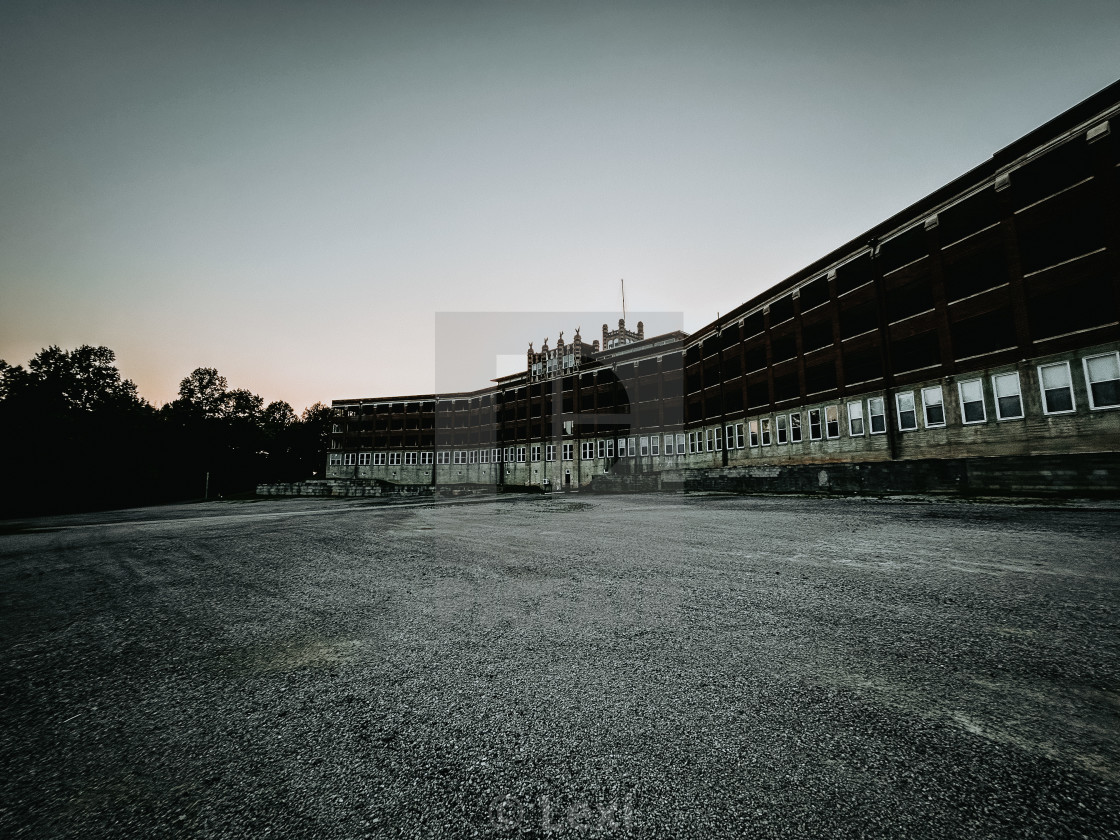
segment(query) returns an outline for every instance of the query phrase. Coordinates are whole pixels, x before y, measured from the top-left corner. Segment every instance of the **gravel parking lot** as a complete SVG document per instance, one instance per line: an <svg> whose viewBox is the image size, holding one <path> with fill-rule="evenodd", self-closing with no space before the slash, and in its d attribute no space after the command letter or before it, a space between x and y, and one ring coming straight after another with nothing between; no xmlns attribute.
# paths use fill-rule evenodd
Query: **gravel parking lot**
<svg viewBox="0 0 1120 840"><path fill-rule="evenodd" d="M390 504L304 499L214 503L1 523L0 835L11 837L398 837L1101 838L1120 837L1120 518L1115 509L846 499L588 495Z"/></svg>

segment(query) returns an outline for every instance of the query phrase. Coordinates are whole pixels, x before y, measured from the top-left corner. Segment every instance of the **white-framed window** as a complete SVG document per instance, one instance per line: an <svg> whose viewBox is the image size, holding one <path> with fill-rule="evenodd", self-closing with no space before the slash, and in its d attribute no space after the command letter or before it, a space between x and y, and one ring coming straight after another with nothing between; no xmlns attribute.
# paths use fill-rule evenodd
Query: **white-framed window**
<svg viewBox="0 0 1120 840"><path fill-rule="evenodd" d="M526 446L517 446L517 463L525 463L526 457Z"/></svg>
<svg viewBox="0 0 1120 840"><path fill-rule="evenodd" d="M830 439L835 439L840 437L839 405L830 405L825 407L824 412L826 437Z"/></svg>
<svg viewBox="0 0 1120 840"><path fill-rule="evenodd" d="M514 460L514 447L504 447L504 457L506 463L512 463Z"/></svg>
<svg viewBox="0 0 1120 840"><path fill-rule="evenodd" d="M531 446L531 460L534 462L539 462L541 459L541 445L535 445L537 444Z"/></svg>
<svg viewBox="0 0 1120 840"><path fill-rule="evenodd" d="M783 445L788 442L788 436L787 419L785 415L778 415L776 418L776 444Z"/></svg>
<svg viewBox="0 0 1120 840"><path fill-rule="evenodd" d="M591 460L594 456L594 441L581 441L581 459L586 460Z"/></svg>
<svg viewBox="0 0 1120 840"><path fill-rule="evenodd" d="M615 448L615 443L613 438L606 440L606 458L610 459L614 458Z"/></svg>
<svg viewBox="0 0 1120 840"><path fill-rule="evenodd" d="M358 454L358 466L367 466L371 464L371 453L365 452Z"/></svg>
<svg viewBox="0 0 1120 840"><path fill-rule="evenodd" d="M446 450L441 450L436 453L436 465L446 465L450 464L450 451Z"/></svg>
<svg viewBox="0 0 1120 840"><path fill-rule="evenodd" d="M823 436L823 429L822 418L820 409L809 409L808 414L810 440L821 440Z"/></svg>
<svg viewBox="0 0 1120 840"><path fill-rule="evenodd" d="M745 437L745 423L736 423L734 426L734 435L735 447L739 449L744 448L746 444Z"/></svg>
<svg viewBox="0 0 1120 840"><path fill-rule="evenodd" d="M705 429L703 433L704 439L704 450L709 452L713 450L713 434L711 429Z"/></svg>
<svg viewBox="0 0 1120 840"><path fill-rule="evenodd" d="M654 456L659 455L659 448L660 436L656 435L650 437L650 454Z"/></svg>
<svg viewBox="0 0 1120 840"><path fill-rule="evenodd" d="M726 448L729 450L735 448L735 441L734 428L733 424L727 424L725 428L725 434Z"/></svg>
<svg viewBox="0 0 1120 840"><path fill-rule="evenodd" d="M355 453L345 453L343 457L343 465L348 466L353 466L355 463Z"/></svg>
<svg viewBox="0 0 1120 840"><path fill-rule="evenodd" d="M434 458L434 453L430 451L424 451L420 453L420 465L432 465Z"/></svg>
<svg viewBox="0 0 1120 840"><path fill-rule="evenodd" d="M479 457L478 459L480 464L484 464L489 463L490 455L490 449L483 449L479 451Z"/></svg>
<svg viewBox="0 0 1120 840"><path fill-rule="evenodd" d="M495 448L491 450L491 457L493 463L502 463L502 448Z"/></svg>
<svg viewBox="0 0 1120 840"><path fill-rule="evenodd" d="M1120 353L1113 352L1086 357L1083 361L1086 382L1091 410L1114 408L1120 406Z"/></svg>
<svg viewBox="0 0 1120 840"><path fill-rule="evenodd" d="M389 455L389 466L397 466L401 465L402 459L402 453L398 452L390 452Z"/></svg>
<svg viewBox="0 0 1120 840"><path fill-rule="evenodd" d="M628 457L636 457L636 450L637 452L636 444L637 442L635 437L629 437L628 440Z"/></svg>
<svg viewBox="0 0 1120 840"><path fill-rule="evenodd" d="M1008 373L992 375L992 384L995 397L997 416L998 420L1020 419L1024 417L1019 376L1018 371Z"/></svg>
<svg viewBox="0 0 1120 840"><path fill-rule="evenodd" d="M1069 362L1064 361L1038 366L1040 387L1042 396L1043 411L1046 415L1070 413L1075 412L1075 406Z"/></svg>
<svg viewBox="0 0 1120 840"><path fill-rule="evenodd" d="M573 461L573 444L569 443L564 443L562 446L562 455L563 461Z"/></svg>
<svg viewBox="0 0 1120 840"><path fill-rule="evenodd" d="M942 386L938 385L921 388L924 414L924 423L926 428L944 427L946 423Z"/></svg>
<svg viewBox="0 0 1120 840"><path fill-rule="evenodd" d="M478 462L478 454L477 450L470 450L469 457L469 463L474 464Z"/></svg>
<svg viewBox="0 0 1120 840"><path fill-rule="evenodd" d="M750 447L758 447L760 442L759 437L759 428L758 419L748 421L748 441Z"/></svg>
<svg viewBox="0 0 1120 840"><path fill-rule="evenodd" d="M618 438L618 457L621 458L626 456L626 449L627 447L625 438Z"/></svg>
<svg viewBox="0 0 1120 840"><path fill-rule="evenodd" d="M415 451L409 451L404 454L404 461L405 465L409 465L413 466L417 465L418 461L418 453Z"/></svg>
<svg viewBox="0 0 1120 840"><path fill-rule="evenodd" d="M329 466L342 466L342 453L330 453L328 463Z"/></svg>
<svg viewBox="0 0 1120 840"><path fill-rule="evenodd" d="M872 397L868 399L868 407L870 434L886 434L885 401L883 397Z"/></svg>
<svg viewBox="0 0 1120 840"><path fill-rule="evenodd" d="M601 439L596 442L597 456L600 460L606 457L606 441Z"/></svg>
<svg viewBox="0 0 1120 840"><path fill-rule="evenodd" d="M377 453L373 453L373 464L376 466L382 466L386 465L386 453L379 452Z"/></svg>
<svg viewBox="0 0 1120 840"><path fill-rule="evenodd" d="M722 428L717 426L713 431L714 437L714 447L715 451L722 451L723 445L723 432Z"/></svg>
<svg viewBox="0 0 1120 840"><path fill-rule="evenodd" d="M696 437L697 437L695 432L688 432L688 453L693 454L697 451L696 444Z"/></svg>
<svg viewBox="0 0 1120 840"><path fill-rule="evenodd" d="M847 404L847 412L849 424L849 436L854 437L862 437L865 431L864 427L863 406L862 401L849 401Z"/></svg>
<svg viewBox="0 0 1120 840"><path fill-rule="evenodd" d="M666 434L664 437L664 454L667 456L671 456L675 454L675 449L674 434Z"/></svg>
<svg viewBox="0 0 1120 840"><path fill-rule="evenodd" d="M685 441L686 437L684 433L678 433L676 436L676 450L677 454L685 454L686 450L686 445Z"/></svg>
<svg viewBox="0 0 1120 840"><path fill-rule="evenodd" d="M768 418L761 418L759 422L760 426L760 440L762 446L771 446L771 419L767 417Z"/></svg>
<svg viewBox="0 0 1120 840"><path fill-rule="evenodd" d="M545 460L548 462L553 462L555 459L555 445L551 444L545 445Z"/></svg>
<svg viewBox="0 0 1120 840"><path fill-rule="evenodd" d="M981 379L958 381L958 391L963 424L974 424L986 422L986 411L983 390L983 384Z"/></svg>
<svg viewBox="0 0 1120 840"><path fill-rule="evenodd" d="M649 455L649 436L641 436L639 439L639 454L644 457Z"/></svg>
<svg viewBox="0 0 1120 840"><path fill-rule="evenodd" d="M465 452L460 450L454 450L453 453L453 464L460 465L466 462Z"/></svg>
<svg viewBox="0 0 1120 840"><path fill-rule="evenodd" d="M790 443L798 443L803 440L802 431L802 420L800 412L793 412L789 414L790 430Z"/></svg>
<svg viewBox="0 0 1120 840"><path fill-rule="evenodd" d="M916 430L918 428L914 392L901 392L896 395L896 406L898 413L898 426L900 431Z"/></svg>

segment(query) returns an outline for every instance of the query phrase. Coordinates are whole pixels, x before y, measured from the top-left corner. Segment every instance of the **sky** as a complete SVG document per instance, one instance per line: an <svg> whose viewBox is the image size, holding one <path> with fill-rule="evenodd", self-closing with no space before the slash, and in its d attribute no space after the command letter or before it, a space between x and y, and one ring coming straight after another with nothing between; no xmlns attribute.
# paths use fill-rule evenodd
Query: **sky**
<svg viewBox="0 0 1120 840"><path fill-rule="evenodd" d="M175 399L179 381L196 367L215 367L235 386L302 408L316 401L484 386L436 373L458 345L436 336L441 313L479 313L479 328L525 313L523 334L503 353L521 356L529 343L581 326L587 342L600 335L602 313L619 313L619 278L625 278L628 310L646 313L647 332L698 329L947 182L1120 76L1120 4L1113 0L921 2L452 2L36 2L0 2L0 358L23 365L43 346L109 345L123 374L155 405Z"/></svg>

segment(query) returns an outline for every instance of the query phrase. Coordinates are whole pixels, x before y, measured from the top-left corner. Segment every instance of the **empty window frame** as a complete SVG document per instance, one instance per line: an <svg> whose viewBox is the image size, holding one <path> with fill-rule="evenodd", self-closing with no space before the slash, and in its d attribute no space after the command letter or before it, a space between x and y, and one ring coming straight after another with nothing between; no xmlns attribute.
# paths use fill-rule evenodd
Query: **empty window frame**
<svg viewBox="0 0 1120 840"><path fill-rule="evenodd" d="M983 392L983 384L981 379L972 379L958 382L958 388L962 420L963 424L974 424L986 422L986 411Z"/></svg>
<svg viewBox="0 0 1120 840"><path fill-rule="evenodd" d="M659 455L659 449L660 435L655 435L650 437L650 454L654 456Z"/></svg>
<svg viewBox="0 0 1120 840"><path fill-rule="evenodd" d="M725 435L726 445L728 450L735 448L735 441L734 426L731 424L727 424L725 428Z"/></svg>
<svg viewBox="0 0 1120 840"><path fill-rule="evenodd" d="M738 423L734 425L735 435L735 448L742 449L745 445L745 434L744 423Z"/></svg>
<svg viewBox="0 0 1120 840"><path fill-rule="evenodd" d="M703 431L704 441L704 451L713 451L713 434L711 429L707 429Z"/></svg>
<svg viewBox="0 0 1120 840"><path fill-rule="evenodd" d="M331 453L329 456L328 466L340 466L342 463L342 453Z"/></svg>
<svg viewBox="0 0 1120 840"><path fill-rule="evenodd" d="M1022 419L1024 416L1019 377L1018 372L1012 372L993 375L992 382L995 399L998 420Z"/></svg>
<svg viewBox="0 0 1120 840"><path fill-rule="evenodd" d="M760 430L761 446L771 446L771 418L760 418Z"/></svg>
<svg viewBox="0 0 1120 840"><path fill-rule="evenodd" d="M688 432L688 453L693 454L697 451L696 446L696 440L697 434L694 432Z"/></svg>
<svg viewBox="0 0 1120 840"><path fill-rule="evenodd" d="M1090 409L1095 410L1120 407L1120 353L1113 352L1105 354L1086 357L1083 362L1089 399Z"/></svg>
<svg viewBox="0 0 1120 840"><path fill-rule="evenodd" d="M415 466L418 462L418 453L414 451L404 452L404 464L410 466Z"/></svg>
<svg viewBox="0 0 1120 840"><path fill-rule="evenodd" d="M570 443L562 444L562 460L568 462L573 461L573 451L574 445Z"/></svg>
<svg viewBox="0 0 1120 840"><path fill-rule="evenodd" d="M840 438L839 405L830 405L825 407L824 412L826 437L830 439Z"/></svg>
<svg viewBox="0 0 1120 840"><path fill-rule="evenodd" d="M809 409L808 414L810 440L821 440L823 435L823 429L821 413L820 409Z"/></svg>
<svg viewBox="0 0 1120 840"><path fill-rule="evenodd" d="M355 453L345 453L343 457L343 465L349 466L353 466L355 463Z"/></svg>
<svg viewBox="0 0 1120 840"><path fill-rule="evenodd" d="M790 443L798 443L803 440L802 433L802 420L800 412L794 412L789 414L790 430Z"/></svg>
<svg viewBox="0 0 1120 840"><path fill-rule="evenodd" d="M639 440L639 454L644 457L650 455L649 446L649 436L642 436Z"/></svg>
<svg viewBox="0 0 1120 840"><path fill-rule="evenodd" d="M676 448L677 454L685 454L686 450L685 437L686 439L685 433L678 433L676 436Z"/></svg>
<svg viewBox="0 0 1120 840"><path fill-rule="evenodd" d="M1075 412L1075 406L1069 362L1063 362L1038 366L1040 387L1042 396L1043 411L1046 415L1070 413Z"/></svg>
<svg viewBox="0 0 1120 840"><path fill-rule="evenodd" d="M873 397L868 399L868 408L870 432L872 435L877 434L884 434L886 430L885 401L883 397Z"/></svg>
<svg viewBox="0 0 1120 840"><path fill-rule="evenodd" d="M748 441L750 447L759 447L759 425L757 420L750 420L748 423Z"/></svg>
<svg viewBox="0 0 1120 840"><path fill-rule="evenodd" d="M898 427L900 431L908 431L918 429L914 394L911 392L903 392L896 394L896 406L898 413Z"/></svg>
<svg viewBox="0 0 1120 840"><path fill-rule="evenodd" d="M626 456L626 451L627 447L625 438L617 438L618 448L618 457L622 458Z"/></svg>
<svg viewBox="0 0 1120 840"><path fill-rule="evenodd" d="M863 402L858 401L851 401L847 403L847 411L849 427L849 436L854 437L862 437L865 433L865 427L863 413Z"/></svg>
<svg viewBox="0 0 1120 840"><path fill-rule="evenodd" d="M382 466L386 465L386 453L373 453L373 464L376 466Z"/></svg>
<svg viewBox="0 0 1120 840"><path fill-rule="evenodd" d="M553 462L555 459L555 445L549 444L545 446L545 460L548 462Z"/></svg>
<svg viewBox="0 0 1120 840"><path fill-rule="evenodd" d="M717 451L722 451L723 445L723 428L718 426L713 431L715 444L713 448Z"/></svg>
<svg viewBox="0 0 1120 840"><path fill-rule="evenodd" d="M788 442L788 434L787 419L785 415L778 415L776 418L776 444L783 445Z"/></svg>
<svg viewBox="0 0 1120 840"><path fill-rule="evenodd" d="M389 453L389 466L399 466L401 463L401 452L396 452L394 453Z"/></svg>
<svg viewBox="0 0 1120 840"><path fill-rule="evenodd" d="M597 456L598 458L602 459L606 457L606 441L601 439L596 442Z"/></svg>
<svg viewBox="0 0 1120 840"><path fill-rule="evenodd" d="M532 462L539 462L541 459L541 445L531 445L530 455Z"/></svg>
<svg viewBox="0 0 1120 840"><path fill-rule="evenodd" d="M613 438L606 441L606 458L610 459L614 457L615 451L615 442Z"/></svg>
<svg viewBox="0 0 1120 840"><path fill-rule="evenodd" d="M371 464L371 453L358 453L358 466L367 466Z"/></svg>
<svg viewBox="0 0 1120 840"><path fill-rule="evenodd" d="M942 387L940 385L926 387L921 389L924 414L924 423L926 428L944 427L946 422Z"/></svg>

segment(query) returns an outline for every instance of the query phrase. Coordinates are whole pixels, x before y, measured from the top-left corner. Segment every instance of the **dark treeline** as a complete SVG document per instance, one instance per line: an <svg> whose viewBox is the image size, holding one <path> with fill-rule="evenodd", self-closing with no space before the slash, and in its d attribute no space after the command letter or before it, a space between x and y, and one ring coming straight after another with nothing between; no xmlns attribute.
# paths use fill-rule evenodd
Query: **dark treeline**
<svg viewBox="0 0 1120 840"><path fill-rule="evenodd" d="M198 368L180 382L178 399L157 409L139 396L133 382L121 378L112 349L85 345L69 352L53 345L39 352L25 367L0 361L0 480L3 484L1 516L43 512L98 509L218 496L252 491L258 482L303 479L323 470L329 437L330 409L318 402L297 416L290 405L282 400L265 405L261 397L243 389L229 389L226 379L212 368Z"/></svg>

